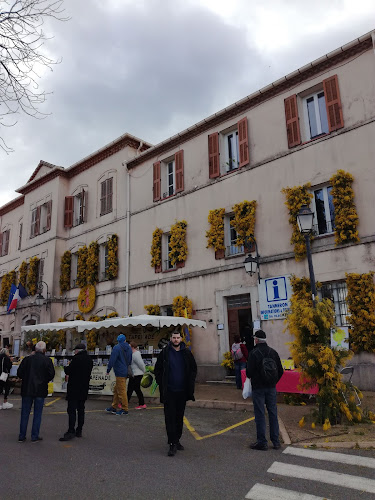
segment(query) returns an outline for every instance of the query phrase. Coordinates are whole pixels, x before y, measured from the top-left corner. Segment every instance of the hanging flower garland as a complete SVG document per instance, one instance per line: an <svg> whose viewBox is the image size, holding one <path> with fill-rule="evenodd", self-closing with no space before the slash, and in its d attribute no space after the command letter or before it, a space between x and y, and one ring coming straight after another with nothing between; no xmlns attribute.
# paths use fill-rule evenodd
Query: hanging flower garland
<svg viewBox="0 0 375 500"><path fill-rule="evenodd" d="M294 230L290 241L294 248L296 262L302 260L306 255L306 246L304 236L299 230L297 222L297 215L302 205L309 205L313 196L309 191L311 184L309 183L302 186L297 186L284 188L280 191L286 196L286 200L285 204L288 208L289 212L289 222Z"/></svg>
<svg viewBox="0 0 375 500"><path fill-rule="evenodd" d="M99 245L96 241L92 241L88 247L86 267L87 283L94 285L98 283L99 263Z"/></svg>
<svg viewBox="0 0 375 500"><path fill-rule="evenodd" d="M292 275L291 282L293 291L290 310L285 321L287 325L287 331L294 337L290 345L291 352L295 366L299 366L305 379L310 380L301 385L310 386L317 383L319 390L317 397L318 409L315 416L316 422L327 426L337 423L340 419L341 414L345 415L349 421L358 422L362 419L361 410L351 401L345 402L342 395L346 389L346 385L342 380L340 370L353 353L342 349L330 347L331 330L334 326L335 320L334 305L328 298L317 302L316 307L312 306L310 282L307 278L298 278Z"/></svg>
<svg viewBox="0 0 375 500"><path fill-rule="evenodd" d="M59 285L60 283L60 293L62 294L70 289L71 267L71 252L69 251L65 251L61 258L61 267Z"/></svg>
<svg viewBox="0 0 375 500"><path fill-rule="evenodd" d="M1 288L0 297L1 305L5 306L7 305L11 287L12 284L16 284L16 273L14 270L4 275L3 276L1 282Z"/></svg>
<svg viewBox="0 0 375 500"><path fill-rule="evenodd" d="M86 313L92 310L95 304L96 296L95 286L93 285L87 285L83 287L82 287L79 293L77 301L78 306L79 310L83 313Z"/></svg>
<svg viewBox="0 0 375 500"><path fill-rule="evenodd" d="M230 221L231 226L235 229L237 233L237 237L236 246L241 246L245 244L245 239L251 235L254 235L255 229L255 224L256 204L257 204L255 200L249 202L246 200L242 202L237 204L232 207L234 212L234 219Z"/></svg>
<svg viewBox="0 0 375 500"><path fill-rule="evenodd" d="M171 262L173 266L178 262L182 262L187 259L188 251L186 241L186 235L187 223L184 219L175 223L175 224L171 226L170 236L170 251L168 255Z"/></svg>
<svg viewBox="0 0 375 500"><path fill-rule="evenodd" d="M144 308L147 311L148 315L153 315L160 316L161 312L160 311L160 306L158 305L154 305L150 304L152 305L145 305Z"/></svg>
<svg viewBox="0 0 375 500"><path fill-rule="evenodd" d="M79 248L78 252L77 275L76 282L76 286L81 288L85 286L87 283L87 272L86 274L87 266L87 260L88 250L86 246L83 246Z"/></svg>
<svg viewBox="0 0 375 500"><path fill-rule="evenodd" d="M214 247L214 251L225 250L224 237L224 222L225 208L218 208L220 209L209 210L208 221L210 225L210 229L206 233L206 237L208 241L206 248Z"/></svg>
<svg viewBox="0 0 375 500"><path fill-rule="evenodd" d="M32 296L36 294L37 290L37 282L38 272L39 260L41 260L37 257L32 257L29 262L28 272L27 277L27 291L29 296Z"/></svg>
<svg viewBox="0 0 375 500"><path fill-rule="evenodd" d="M354 180L353 176L343 170L338 170L336 174L331 177L332 188L331 193L333 197L333 203L335 211L335 241L336 245L341 243L358 242L360 241L357 228L358 224L358 217L354 201L354 191L352 187L352 184Z"/></svg>
<svg viewBox="0 0 375 500"><path fill-rule="evenodd" d="M366 352L375 353L375 298L374 271L369 273L359 274L351 273L346 275L346 280L348 292L347 299L350 314L347 318L350 324L349 331L350 345L354 352Z"/></svg>
<svg viewBox="0 0 375 500"><path fill-rule="evenodd" d="M161 261L162 257L161 253L162 251L161 247L162 243L162 236L163 232L160 228L156 228L153 233L153 235L151 249L150 253L152 258L151 261L151 267L156 267L161 266L162 262Z"/></svg>
<svg viewBox="0 0 375 500"><path fill-rule="evenodd" d="M118 259L117 255L118 251L118 235L114 234L107 240L108 256L108 264L107 275L108 279L115 279L118 275Z"/></svg>
<svg viewBox="0 0 375 500"><path fill-rule="evenodd" d="M26 261L23 261L20 266L19 271L19 284L21 284L25 289L27 285L27 273L28 267Z"/></svg>

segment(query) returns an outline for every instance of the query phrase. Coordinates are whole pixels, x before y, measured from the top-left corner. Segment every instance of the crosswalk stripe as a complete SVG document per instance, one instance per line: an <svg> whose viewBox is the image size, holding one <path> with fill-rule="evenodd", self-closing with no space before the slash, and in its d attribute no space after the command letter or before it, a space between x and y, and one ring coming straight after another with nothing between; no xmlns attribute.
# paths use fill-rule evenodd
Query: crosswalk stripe
<svg viewBox="0 0 375 500"><path fill-rule="evenodd" d="M308 449L301 448L287 447L283 453L296 456L309 458L351 465L366 467L375 469L375 459L373 458L363 457L352 455L323 451Z"/></svg>
<svg viewBox="0 0 375 500"><path fill-rule="evenodd" d="M284 476L310 480L358 490L370 493L375 493L375 480L370 479L363 477L356 476L324 470L278 462L274 462L268 470L267 472Z"/></svg>
<svg viewBox="0 0 375 500"><path fill-rule="evenodd" d="M263 500L267 498L274 500L330 500L326 497L318 497L316 496L276 487L272 486L269 486L257 483L253 487L247 494L245 497L246 499L255 500Z"/></svg>

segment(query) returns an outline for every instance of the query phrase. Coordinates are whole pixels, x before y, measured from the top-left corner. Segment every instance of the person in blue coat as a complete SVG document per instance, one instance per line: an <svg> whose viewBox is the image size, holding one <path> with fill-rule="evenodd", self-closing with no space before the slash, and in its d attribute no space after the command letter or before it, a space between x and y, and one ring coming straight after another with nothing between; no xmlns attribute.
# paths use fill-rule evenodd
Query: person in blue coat
<svg viewBox="0 0 375 500"><path fill-rule="evenodd" d="M124 334L120 334L117 338L118 344L113 348L107 368L107 374L109 374L112 368L114 370L116 381L114 388L114 394L112 404L110 407L106 408L106 411L119 416L124 415L128 415L128 403L126 387L126 382L128 375L128 367L132 361L132 352L131 348L127 342Z"/></svg>

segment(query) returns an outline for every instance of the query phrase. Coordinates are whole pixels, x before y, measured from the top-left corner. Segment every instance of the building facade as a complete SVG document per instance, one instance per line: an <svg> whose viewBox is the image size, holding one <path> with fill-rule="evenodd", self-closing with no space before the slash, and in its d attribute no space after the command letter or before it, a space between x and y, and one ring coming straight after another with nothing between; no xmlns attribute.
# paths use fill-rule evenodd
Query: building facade
<svg viewBox="0 0 375 500"><path fill-rule="evenodd" d="M1 338L17 338L21 325L29 321L41 322L72 319L77 313L76 263L78 248L93 241L100 243L100 280L96 287L97 297L93 313L105 314L114 309L121 315L144 313L144 305L159 305L163 314L170 314L173 301L178 296L187 297L193 303L193 318L207 321L207 331L193 331L193 349L204 378L220 377L219 365L235 334L241 333L246 325L261 327L267 332L271 344L284 359L289 356L287 342L291 340L280 317L264 314L261 297L268 279L272 288L291 275L308 276L307 259L296 261L291 239L292 233L284 189L303 185L312 195L310 206L314 213L315 236L312 251L316 278L323 284L322 293L334 300L337 324L345 326L347 320L345 272L369 272L375 268L375 222L369 209L374 188L375 126L375 32L363 36L266 87L156 146L126 135L88 158L67 169L41 163L27 184L19 190L20 197L0 209L2 238L1 274L7 273L35 255L44 260L43 279L48 285L51 298L48 309L34 305L31 297L22 301L15 315L7 315L4 306L0 315ZM331 178L341 170L353 177L354 199L359 222L359 242L335 243L337 210L333 203ZM239 236L235 224L236 206L245 201L256 207L254 232L260 256L261 285L256 274L251 277L245 272L244 262L247 251L237 240ZM119 275L113 280L106 280L105 243L112 234L118 234ZM221 211L224 243L219 251L208 247L209 215L212 210ZM61 257L66 250L72 251L71 290L62 296L59 291ZM187 257L175 263L172 257L176 224L186 235ZM150 264L154 230L159 230L162 252L157 266Z"/></svg>

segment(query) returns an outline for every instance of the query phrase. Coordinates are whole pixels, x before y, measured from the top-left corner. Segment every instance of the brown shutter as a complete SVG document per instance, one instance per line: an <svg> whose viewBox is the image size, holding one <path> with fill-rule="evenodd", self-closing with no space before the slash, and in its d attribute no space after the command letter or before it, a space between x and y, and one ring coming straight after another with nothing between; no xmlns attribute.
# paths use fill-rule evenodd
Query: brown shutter
<svg viewBox="0 0 375 500"><path fill-rule="evenodd" d="M73 227L73 217L74 197L72 196L69 196L65 197L65 204L64 223L64 227L69 228Z"/></svg>
<svg viewBox="0 0 375 500"><path fill-rule="evenodd" d="M40 259L38 267L38 280L39 282L43 280L44 270L44 259Z"/></svg>
<svg viewBox="0 0 375 500"><path fill-rule="evenodd" d="M238 128L239 150L239 168L249 164L249 157L248 134L248 121L246 117L237 122Z"/></svg>
<svg viewBox="0 0 375 500"><path fill-rule="evenodd" d="M208 136L209 167L209 178L215 178L220 176L219 150L219 142L218 137L219 139L218 133L214 133Z"/></svg>
<svg viewBox="0 0 375 500"><path fill-rule="evenodd" d="M83 189L82 188L81 197L80 216L81 222L87 222L87 203L88 199L87 197L88 193Z"/></svg>
<svg viewBox="0 0 375 500"><path fill-rule="evenodd" d="M113 178L109 178L107 181L108 185L107 186L107 213L112 212L113 208Z"/></svg>
<svg viewBox="0 0 375 500"><path fill-rule="evenodd" d="M323 81L323 86L324 90L327 113L328 122L329 126L329 132L337 130L344 127L342 109L337 75L335 75Z"/></svg>
<svg viewBox="0 0 375 500"><path fill-rule="evenodd" d="M105 181L101 183L101 208L100 213L103 214L106 212L106 206L107 190L107 186L106 181Z"/></svg>
<svg viewBox="0 0 375 500"><path fill-rule="evenodd" d="M47 210L46 225L46 231L50 230L51 228L51 220L52 204L52 200L51 200L47 202L46 206Z"/></svg>
<svg viewBox="0 0 375 500"><path fill-rule="evenodd" d="M22 238L23 224L24 223L20 223L19 232L18 251L19 250L21 249Z"/></svg>
<svg viewBox="0 0 375 500"><path fill-rule="evenodd" d="M181 150L175 154L175 162L176 184L176 193L181 192L184 190L184 152L185 151Z"/></svg>
<svg viewBox="0 0 375 500"><path fill-rule="evenodd" d="M41 210L41 206L38 206L36 210L35 230L35 236L40 234L40 220Z"/></svg>
<svg viewBox="0 0 375 500"><path fill-rule="evenodd" d="M2 250L3 246L2 242L3 244L3 234L5 233L0 233L0 255L1 257L3 255Z"/></svg>
<svg viewBox="0 0 375 500"><path fill-rule="evenodd" d="M153 163L153 201L159 201L161 198L161 165L160 161Z"/></svg>
<svg viewBox="0 0 375 500"><path fill-rule="evenodd" d="M4 240L3 249L3 255L8 255L9 248L10 230L8 230L3 233Z"/></svg>
<svg viewBox="0 0 375 500"><path fill-rule="evenodd" d="M297 98L296 94L284 100L287 133L288 143L288 147L290 148L300 144L301 142L299 122L297 103Z"/></svg>

